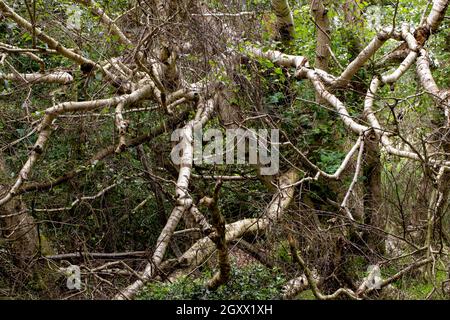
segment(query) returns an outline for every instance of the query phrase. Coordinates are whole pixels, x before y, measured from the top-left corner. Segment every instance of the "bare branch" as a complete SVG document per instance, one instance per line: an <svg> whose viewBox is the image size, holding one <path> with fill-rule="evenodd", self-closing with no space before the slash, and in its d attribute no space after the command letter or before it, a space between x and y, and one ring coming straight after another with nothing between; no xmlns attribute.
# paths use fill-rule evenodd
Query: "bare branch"
<svg viewBox="0 0 450 320"><path fill-rule="evenodd" d="M67 84L73 82L73 76L66 72L55 72L46 74L38 73L18 74L14 73L8 74L4 74L0 73L0 79L10 80L15 81L26 81L26 83L52 83Z"/></svg>
<svg viewBox="0 0 450 320"><path fill-rule="evenodd" d="M107 28L110 33L117 36L122 43L131 47L133 44L127 37L123 32L117 25L115 21L114 21L100 8L99 4L92 0L72 0L83 5L87 7L92 13L100 18L102 22Z"/></svg>

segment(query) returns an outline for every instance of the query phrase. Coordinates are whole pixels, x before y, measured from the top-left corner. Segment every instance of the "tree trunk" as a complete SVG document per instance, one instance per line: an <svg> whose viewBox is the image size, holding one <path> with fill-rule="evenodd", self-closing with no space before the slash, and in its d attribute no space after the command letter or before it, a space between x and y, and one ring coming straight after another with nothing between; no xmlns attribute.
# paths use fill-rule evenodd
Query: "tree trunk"
<svg viewBox="0 0 450 320"><path fill-rule="evenodd" d="M364 223L368 226L368 230L364 232L363 237L367 244L372 256L381 255L385 252L385 235L381 232L385 229L386 219L383 208L383 202L381 190L381 167L379 142L371 136L366 138L364 160L363 174L364 178L364 195L363 199L364 209Z"/></svg>
<svg viewBox="0 0 450 320"><path fill-rule="evenodd" d="M275 13L277 20L276 24L277 34L276 38L282 41L286 44L290 41L294 39L295 33L293 16L289 4L287 0L272 0L271 3L273 12Z"/></svg>
<svg viewBox="0 0 450 320"><path fill-rule="evenodd" d="M0 207L0 215L1 237L7 240L10 244L11 251L19 261L24 262L35 255L37 253L39 246L38 230L33 217L29 215L26 207L23 203L19 196L17 197L6 204ZM0 173L3 177L8 175L8 171L2 159L0 157ZM0 180L0 196L7 192L7 184Z"/></svg>
<svg viewBox="0 0 450 320"><path fill-rule="evenodd" d="M330 26L326 8L325 8L323 0L311 0L311 11L314 21L316 25L316 49L315 68L327 71L329 70L329 60L330 54L329 47L331 43L330 36ZM322 104L326 104L326 102L316 91L316 102Z"/></svg>
<svg viewBox="0 0 450 320"><path fill-rule="evenodd" d="M323 70L328 72L328 66L330 54L329 47L331 42L330 39L330 25L327 13L328 11L325 7L326 3L322 0L311 0L311 10L314 21L316 25L316 49L315 68Z"/></svg>

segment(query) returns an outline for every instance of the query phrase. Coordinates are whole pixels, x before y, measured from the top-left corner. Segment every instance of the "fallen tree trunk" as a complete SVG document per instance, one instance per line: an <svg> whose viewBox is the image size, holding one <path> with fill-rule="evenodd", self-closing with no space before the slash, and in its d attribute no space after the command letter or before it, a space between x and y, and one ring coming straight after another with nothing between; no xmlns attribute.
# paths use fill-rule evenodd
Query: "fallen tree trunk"
<svg viewBox="0 0 450 320"><path fill-rule="evenodd" d="M298 180L298 174L293 169L284 174L279 179L279 191L273 196L272 200L267 208L260 218L252 218L240 220L226 225L226 241L227 243L242 237L244 234L262 232L271 224L280 219L283 214L285 209L291 204L293 198L295 186L291 186ZM189 272L205 261L214 251L216 247L213 241L208 236L199 240L178 259L180 266L187 272Z"/></svg>
<svg viewBox="0 0 450 320"><path fill-rule="evenodd" d="M164 255L174 232L179 222L183 215L192 205L192 200L188 192L189 183L191 174L194 156L194 130L207 123L211 116L215 105L214 99L210 99L201 103L198 110L197 115L194 120L188 122L178 135L182 138L180 147L182 153L178 180L176 184L176 189L177 205L175 206L157 240L156 247L151 260L147 265L139 280L136 281L119 293L115 298L120 300L125 299L131 299L149 279L153 278L156 271L162 263Z"/></svg>

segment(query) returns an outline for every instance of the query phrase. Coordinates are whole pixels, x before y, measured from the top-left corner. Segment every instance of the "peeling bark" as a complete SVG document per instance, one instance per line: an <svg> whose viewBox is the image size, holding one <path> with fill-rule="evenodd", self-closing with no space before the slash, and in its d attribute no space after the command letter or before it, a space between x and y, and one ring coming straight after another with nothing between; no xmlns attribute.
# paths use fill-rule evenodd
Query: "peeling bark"
<svg viewBox="0 0 450 320"><path fill-rule="evenodd" d="M271 0L272 9L276 15L277 21L276 26L279 39L285 42L288 41L293 40L295 36L294 25L294 21L292 13L289 5L288 0Z"/></svg>
<svg viewBox="0 0 450 320"><path fill-rule="evenodd" d="M73 82L73 77L69 73L63 72L53 72L55 73L43 74L37 73L21 74L17 74L13 73L9 74L0 74L0 80L5 79L5 80L20 81L27 83L52 83L67 84Z"/></svg>

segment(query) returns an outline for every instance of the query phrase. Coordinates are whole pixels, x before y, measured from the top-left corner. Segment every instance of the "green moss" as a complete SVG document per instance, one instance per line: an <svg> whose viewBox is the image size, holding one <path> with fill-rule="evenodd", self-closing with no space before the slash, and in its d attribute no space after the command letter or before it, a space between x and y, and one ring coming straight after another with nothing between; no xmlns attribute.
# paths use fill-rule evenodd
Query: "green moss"
<svg viewBox="0 0 450 320"><path fill-rule="evenodd" d="M296 299L301 300L316 300L316 299L312 291L310 290L305 290L298 295L297 295Z"/></svg>
<svg viewBox="0 0 450 320"><path fill-rule="evenodd" d="M40 236L40 243L41 255L43 255L43 256L56 254L55 250L52 248L46 236L41 233Z"/></svg>
<svg viewBox="0 0 450 320"><path fill-rule="evenodd" d="M426 279L412 279L410 280L403 280L403 284L402 288L406 295L407 299L419 300L426 299L427 297L432 291L434 287L433 283ZM435 281L436 285L439 289L442 282L447 278L446 272L442 270L436 270L436 277ZM445 299L445 297L440 293L440 289L433 294L432 299Z"/></svg>

